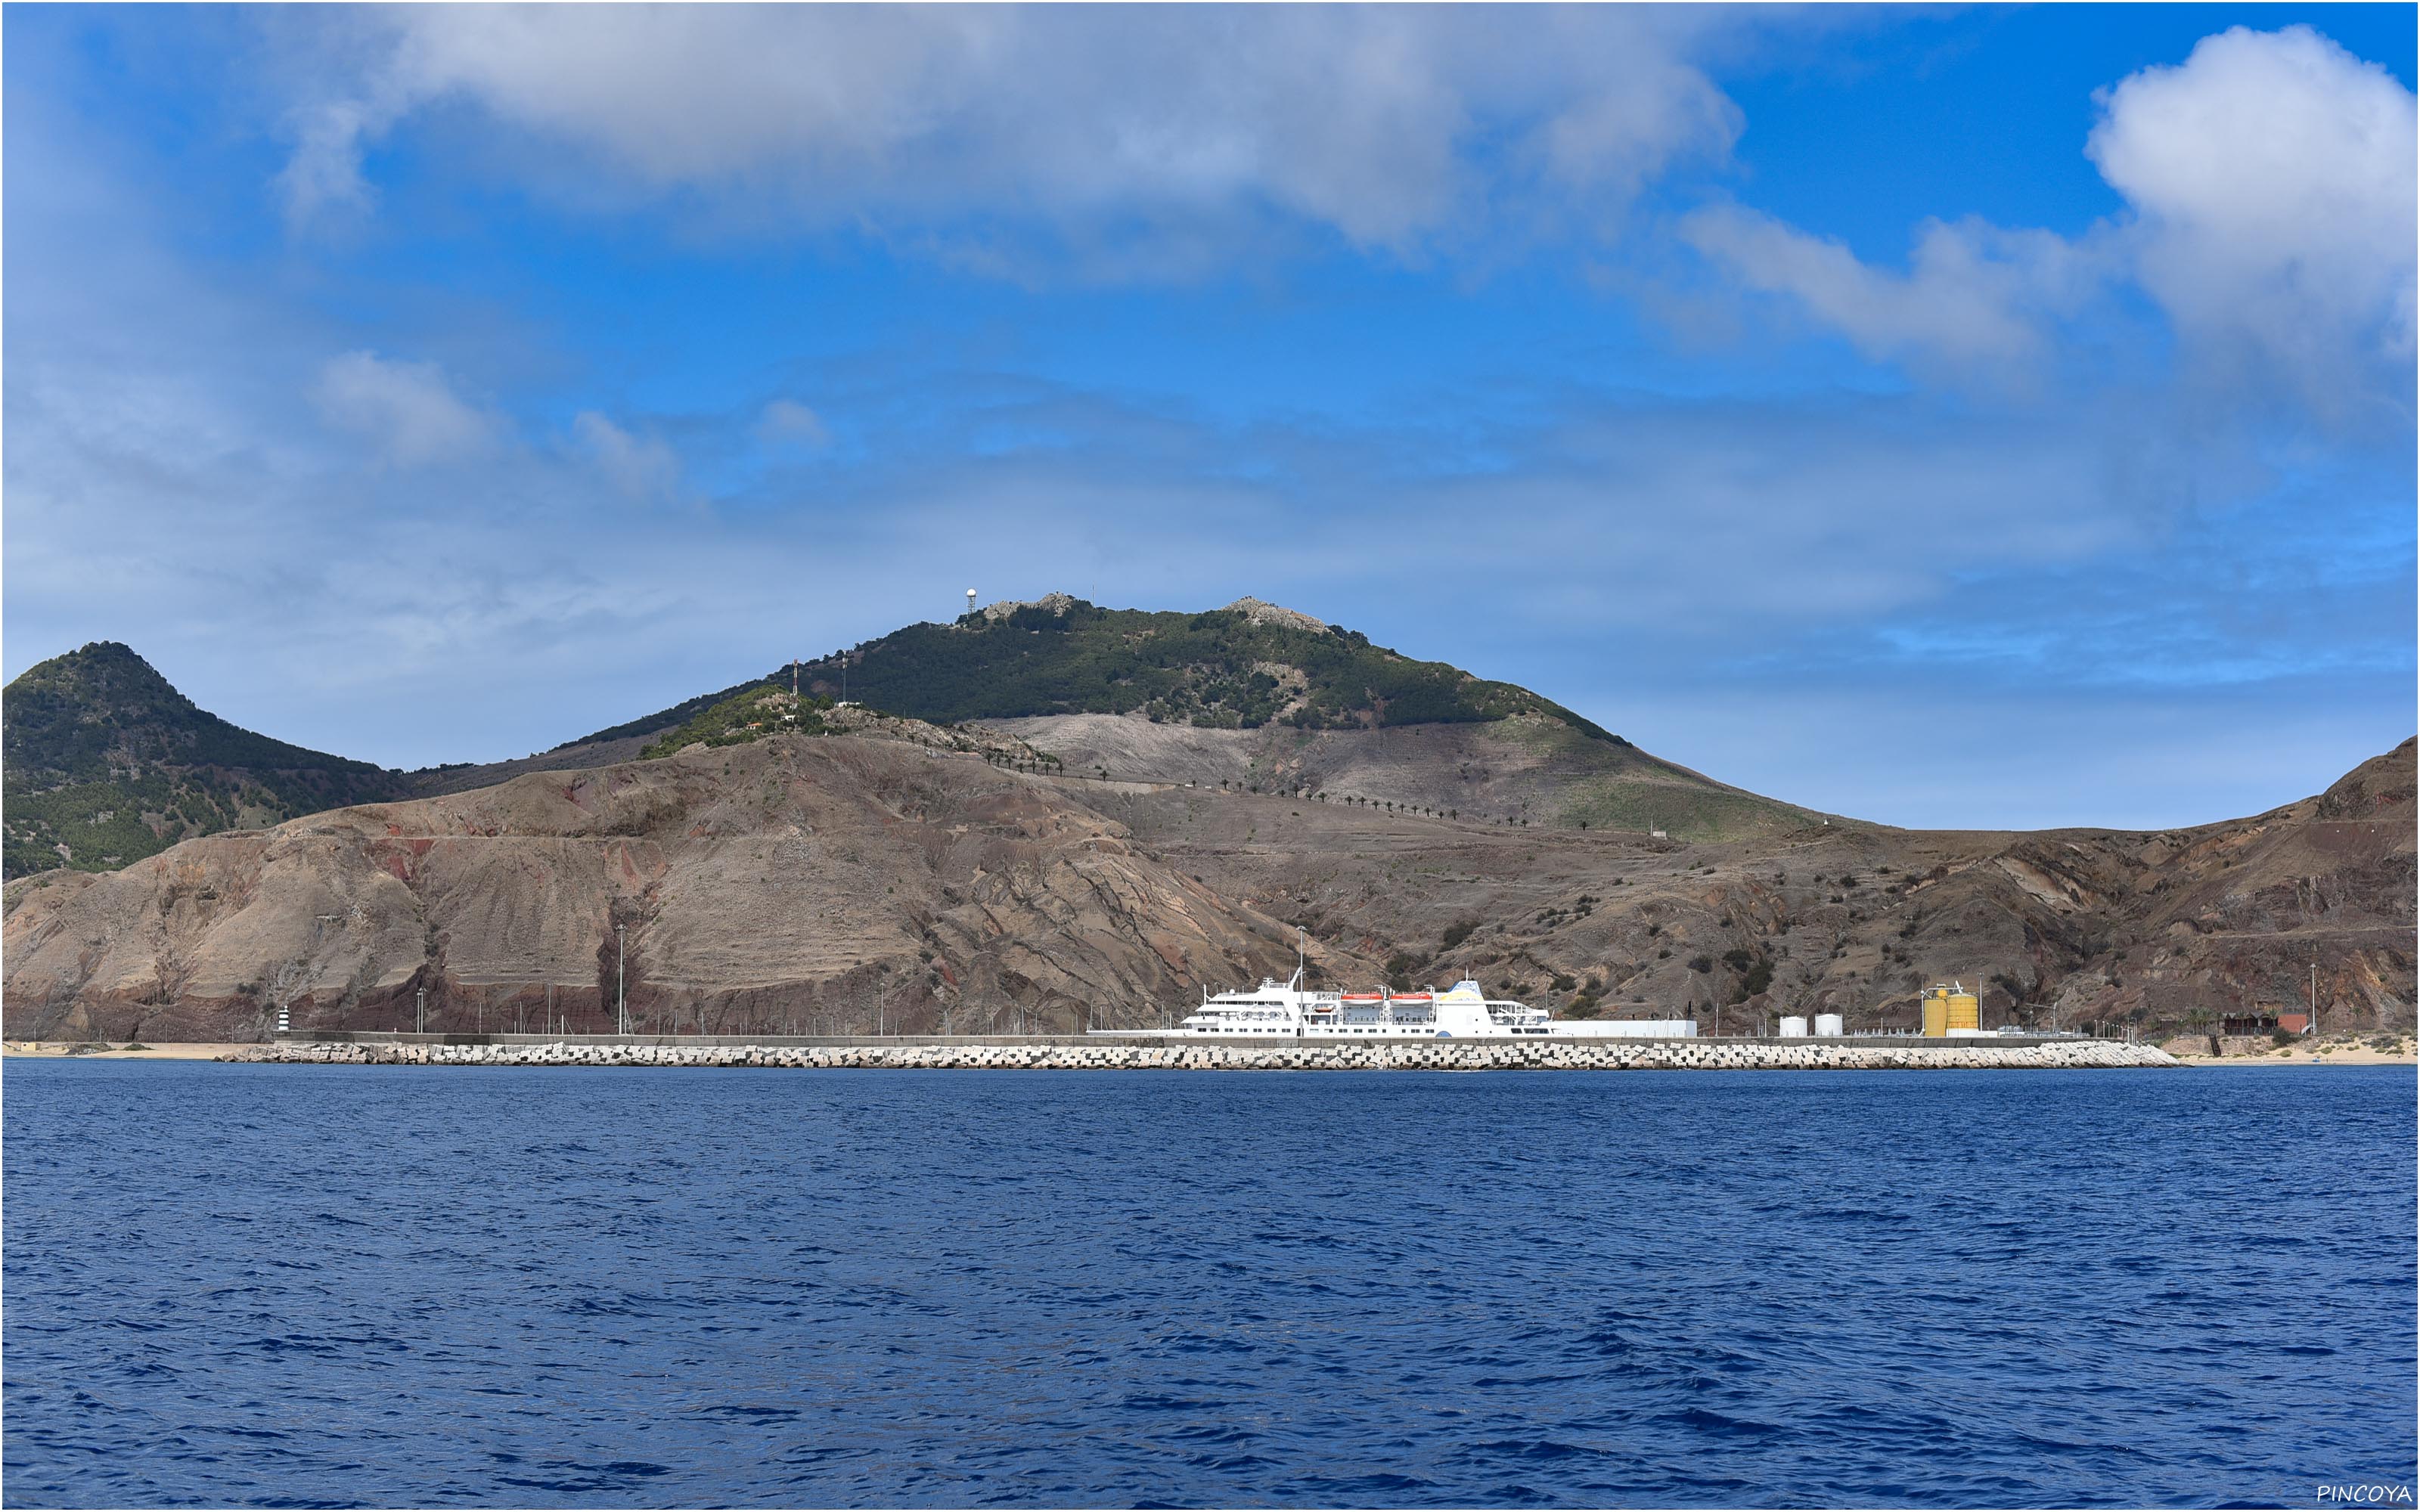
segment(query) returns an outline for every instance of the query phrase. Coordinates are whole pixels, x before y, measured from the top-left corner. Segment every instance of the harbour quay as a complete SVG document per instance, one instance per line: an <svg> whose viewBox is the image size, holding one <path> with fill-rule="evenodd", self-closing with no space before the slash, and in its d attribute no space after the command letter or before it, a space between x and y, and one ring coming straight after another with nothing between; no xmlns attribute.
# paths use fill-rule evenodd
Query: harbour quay
<svg viewBox="0 0 2420 1512"><path fill-rule="evenodd" d="M1363 1071L1985 1070L2174 1067L2182 1063L2155 1046L2113 1040L2046 1038L2011 1043L1898 1037L1863 1041L1669 1039L1541 1041L1426 1041L1255 1044L1110 1041L1098 1037L805 1040L670 1039L605 1036L571 1038L355 1034L340 1038L289 1038L222 1056L223 1060L252 1063L597 1068L660 1067L864 1070Z"/></svg>

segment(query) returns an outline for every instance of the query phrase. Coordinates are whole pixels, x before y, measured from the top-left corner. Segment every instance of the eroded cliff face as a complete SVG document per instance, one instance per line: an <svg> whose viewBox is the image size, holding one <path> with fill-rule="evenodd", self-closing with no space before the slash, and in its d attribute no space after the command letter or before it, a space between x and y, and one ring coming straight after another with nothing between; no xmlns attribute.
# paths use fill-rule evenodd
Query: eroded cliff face
<svg viewBox="0 0 2420 1512"><path fill-rule="evenodd" d="M2166 832L1912 832L1815 822L1777 835L1697 844L1628 831L1545 831L1232 786L999 769L976 754L940 754L942 731L906 725L891 738L783 736L652 762L525 776L477 793L330 811L270 830L193 840L116 874L51 873L13 887L4 931L6 1032L23 1038L244 1039L263 1035L284 1002L299 1026L408 1027L417 990L427 989L431 1028L457 1031L607 1026L621 925L629 998L641 1027L729 1031L1053 1028L1156 1023L1199 992L1292 970L1294 924L1308 928L1318 984L1446 983L1462 977L1574 1014L1687 1013L1733 1032L1783 1013L1843 1012L1856 1027L1911 1026L1919 986L1956 977L1982 992L1988 1024L2184 1027L2207 1014L2300 1007L2315 963L2330 1027L2412 1027L2414 987L2413 744L2366 764L2322 795L2256 817Z"/></svg>
<svg viewBox="0 0 2420 1512"><path fill-rule="evenodd" d="M783 737L582 772L535 774L473 794L334 810L269 830L193 840L114 874L45 876L15 889L5 926L7 1034L23 1038L247 1039L264 1035L284 1005L297 1026L408 1027L423 988L433 1030L535 1028L553 1019L591 1031L609 1026L617 957L640 1025L725 1032L865 1028L980 1030L1020 1011L1036 1027L1151 1022L1199 990L1293 969L1292 932L1138 848L1127 829L1059 785L901 741Z"/></svg>
<svg viewBox="0 0 2420 1512"><path fill-rule="evenodd" d="M1589 828L1645 833L1659 829L1689 841L1772 839L1820 820L1805 809L1731 788L1631 746L1594 739L1550 717L1526 713L1486 722L1418 724L1351 730L1303 730L1274 723L1252 729L1219 729L1131 716L1081 714L985 721L985 730L1022 740L1064 761L1064 770L1253 793L1323 795L1332 805L1424 810L1480 825L1527 826L1531 833Z"/></svg>
<svg viewBox="0 0 2420 1512"><path fill-rule="evenodd" d="M2319 1000L2330 1027L2412 1027L2414 987L2413 743L2362 765L2323 795L2256 817L2172 831L1920 832L1816 823L1776 836L1696 845L1627 832L1544 834L1283 797L1195 790L1140 791L1109 808L1151 845L1273 916L1305 923L1334 949L1396 959L1400 975L1419 982L1476 976L1490 987L1578 1013L1686 1012L1733 1032L1784 1013L1840 1012L1861 1027L1912 1027L1922 985L1956 978L1980 991L1990 1024L2187 1026L2205 1014L2299 1009L2317 964Z"/></svg>

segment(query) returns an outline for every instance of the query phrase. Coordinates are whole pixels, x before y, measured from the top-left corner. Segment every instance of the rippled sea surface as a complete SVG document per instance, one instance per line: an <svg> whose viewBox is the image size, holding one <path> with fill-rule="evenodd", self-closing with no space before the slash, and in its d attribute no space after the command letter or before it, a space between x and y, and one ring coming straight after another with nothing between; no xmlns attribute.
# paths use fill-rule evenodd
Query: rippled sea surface
<svg viewBox="0 0 2420 1512"><path fill-rule="evenodd" d="M285 1504L2313 1504L2319 1485L2414 1479L2414 1074L2407 1069L1878 1073L1111 1073L454 1070L14 1060L5 1070L5 1497L11 1505Z"/></svg>

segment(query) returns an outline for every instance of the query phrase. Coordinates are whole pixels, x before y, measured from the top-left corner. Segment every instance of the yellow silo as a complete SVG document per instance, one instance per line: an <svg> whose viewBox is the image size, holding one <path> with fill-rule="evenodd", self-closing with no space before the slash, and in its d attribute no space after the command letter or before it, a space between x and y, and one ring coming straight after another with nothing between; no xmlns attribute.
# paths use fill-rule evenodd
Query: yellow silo
<svg viewBox="0 0 2420 1512"><path fill-rule="evenodd" d="M1941 1038L1956 1032L1979 1032L1979 1003L1977 995L1954 982L1947 985L1933 985L1921 994L1922 1033L1927 1038Z"/></svg>

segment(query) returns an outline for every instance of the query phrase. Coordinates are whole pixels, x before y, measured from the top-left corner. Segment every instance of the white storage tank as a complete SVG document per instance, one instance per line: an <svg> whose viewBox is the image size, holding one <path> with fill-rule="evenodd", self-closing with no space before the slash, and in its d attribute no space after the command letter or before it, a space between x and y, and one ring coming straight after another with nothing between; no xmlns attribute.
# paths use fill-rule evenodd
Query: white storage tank
<svg viewBox="0 0 2420 1512"><path fill-rule="evenodd" d="M1780 1020L1779 1034L1781 1038L1807 1038L1807 1021L1804 1016L1785 1016Z"/></svg>
<svg viewBox="0 0 2420 1512"><path fill-rule="evenodd" d="M1823 1013L1816 1015L1814 1023L1814 1036L1825 1038L1840 1038L1845 1034L1842 1015L1835 1013Z"/></svg>

